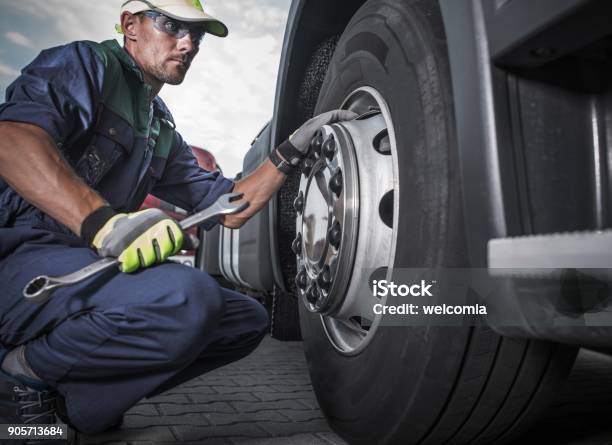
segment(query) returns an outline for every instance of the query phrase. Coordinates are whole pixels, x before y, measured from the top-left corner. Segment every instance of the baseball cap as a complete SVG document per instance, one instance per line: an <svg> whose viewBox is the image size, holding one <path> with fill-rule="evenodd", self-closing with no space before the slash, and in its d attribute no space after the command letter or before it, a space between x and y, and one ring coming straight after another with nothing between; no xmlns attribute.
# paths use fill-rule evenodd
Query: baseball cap
<svg viewBox="0 0 612 445"><path fill-rule="evenodd" d="M194 23L201 22L206 32L219 37L226 37L228 34L228 29L226 25L217 19L204 12L204 9L200 0L127 0L122 4L121 13L128 12L135 14L147 11L155 11L165 15L176 20Z"/></svg>

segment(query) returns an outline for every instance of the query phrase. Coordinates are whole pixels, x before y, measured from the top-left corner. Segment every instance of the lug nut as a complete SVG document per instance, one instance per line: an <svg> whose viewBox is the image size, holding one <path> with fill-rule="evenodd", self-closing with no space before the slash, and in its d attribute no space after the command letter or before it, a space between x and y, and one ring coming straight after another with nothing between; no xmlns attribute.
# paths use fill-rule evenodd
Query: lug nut
<svg viewBox="0 0 612 445"><path fill-rule="evenodd" d="M296 212L300 214L302 213L304 205L304 197L303 192L300 191L299 195L298 195L294 201L293 206Z"/></svg>
<svg viewBox="0 0 612 445"><path fill-rule="evenodd" d="M303 162L302 169L302 173L307 177L309 176L311 172L314 165L314 161L313 160L309 158L305 158Z"/></svg>
<svg viewBox="0 0 612 445"><path fill-rule="evenodd" d="M291 247L294 254L298 256L301 255L302 245L302 237L301 233L298 233L297 237L293 240Z"/></svg>
<svg viewBox="0 0 612 445"><path fill-rule="evenodd" d="M322 131L319 129L316 133L311 142L311 148L313 152L317 158L320 156L321 152L322 145L324 140Z"/></svg>
<svg viewBox="0 0 612 445"><path fill-rule="evenodd" d="M338 249L340 245L342 232L340 224L338 221L335 221L331 228L328 231L328 240L332 246L333 246L337 249Z"/></svg>
<svg viewBox="0 0 612 445"><path fill-rule="evenodd" d="M334 158L336 151L336 142L334 137L332 133L323 144L322 149L322 150L324 154L330 161Z"/></svg>
<svg viewBox="0 0 612 445"><path fill-rule="evenodd" d="M306 298L308 302L314 305L318 300L319 298L319 291L316 285L312 284L306 293Z"/></svg>
<svg viewBox="0 0 612 445"><path fill-rule="evenodd" d="M306 289L306 288L308 284L308 278L305 269L302 269L297 275L295 279L295 282L298 288L302 290Z"/></svg>
<svg viewBox="0 0 612 445"><path fill-rule="evenodd" d="M338 172L332 176L332 177L329 182L329 187L332 192L337 196L340 196L343 186L343 180L342 173L339 169Z"/></svg>
<svg viewBox="0 0 612 445"><path fill-rule="evenodd" d="M331 288L332 280L330 267L326 264L323 269L319 274L317 278L317 283L321 289L327 291Z"/></svg>

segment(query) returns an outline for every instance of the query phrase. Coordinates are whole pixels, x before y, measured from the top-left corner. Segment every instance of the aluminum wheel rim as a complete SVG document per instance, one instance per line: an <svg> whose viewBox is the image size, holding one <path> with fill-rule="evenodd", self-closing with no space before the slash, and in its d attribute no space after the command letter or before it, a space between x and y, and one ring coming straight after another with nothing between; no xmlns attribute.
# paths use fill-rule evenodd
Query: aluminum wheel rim
<svg viewBox="0 0 612 445"><path fill-rule="evenodd" d="M373 313L373 304L386 302L368 293L371 272L375 270L386 270L384 274L388 279L395 255L399 199L397 149L394 129L387 103L378 91L370 87L361 87L348 95L341 108L354 111L361 116L358 120L323 127L313 140L311 156L304 164L297 198L294 204L297 212L296 237L293 247L297 257L297 275L296 280L299 296L307 309L318 314L330 343L342 354L353 355L363 350L373 338L380 325L381 316Z"/></svg>

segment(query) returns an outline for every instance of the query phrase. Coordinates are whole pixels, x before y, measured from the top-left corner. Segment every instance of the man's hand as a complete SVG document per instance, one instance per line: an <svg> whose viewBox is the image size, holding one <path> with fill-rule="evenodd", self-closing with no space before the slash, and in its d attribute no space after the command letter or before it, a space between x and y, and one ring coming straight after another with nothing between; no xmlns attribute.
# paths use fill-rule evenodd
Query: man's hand
<svg viewBox="0 0 612 445"><path fill-rule="evenodd" d="M291 135L288 140L284 142L275 150L271 153L270 158L271 162L282 172L286 174L290 173L292 168L296 168L300 162L308 153L312 139L317 131L323 126L329 124L353 119L359 116L355 113L347 110L333 110L314 117L306 122Z"/></svg>
<svg viewBox="0 0 612 445"><path fill-rule="evenodd" d="M322 126L338 122L355 119L359 115L351 111L345 110L334 110L317 115L306 122L289 137L289 142L299 151L305 156L309 149L312 140L315 134Z"/></svg>
<svg viewBox="0 0 612 445"><path fill-rule="evenodd" d="M117 257L120 262L122 272L129 273L164 261L172 255L177 253L181 248L184 236L182 230L175 220L167 216L160 209L148 209L139 212L127 214L117 214L106 220L100 229L96 230L91 245L96 248L99 255L105 257ZM94 217L85 219L83 233L92 233L91 228L85 225L99 224L99 219Z"/></svg>
<svg viewBox="0 0 612 445"><path fill-rule="evenodd" d="M354 119L359 116L353 112L345 110L335 110L318 115L306 122L270 155L269 159L250 175L236 182L233 192L244 192L244 199L250 203L249 207L238 214L225 216L222 221L223 226L233 229L239 228L266 205L269 200L280 188L287 177L307 154L312 140L316 132L323 126L329 124Z"/></svg>

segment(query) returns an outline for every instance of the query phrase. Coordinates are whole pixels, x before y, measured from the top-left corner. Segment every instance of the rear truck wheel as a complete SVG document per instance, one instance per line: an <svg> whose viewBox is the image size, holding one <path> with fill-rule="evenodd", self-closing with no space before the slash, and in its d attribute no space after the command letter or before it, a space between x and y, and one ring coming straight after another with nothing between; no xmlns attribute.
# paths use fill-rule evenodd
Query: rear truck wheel
<svg viewBox="0 0 612 445"><path fill-rule="evenodd" d="M319 403L334 431L353 444L471 444L504 443L524 432L549 404L572 366L576 349L550 343L500 337L486 327L383 326L383 316L363 316L376 300L355 290L365 271L383 268L459 268L468 266L452 94L444 32L437 1L370 0L356 13L339 40L320 92L316 113L340 107L362 114L360 120L327 126L313 139L313 155L304 163L294 207L297 213L296 236L293 246L297 259L296 282L300 299L300 321L309 370Z"/></svg>

